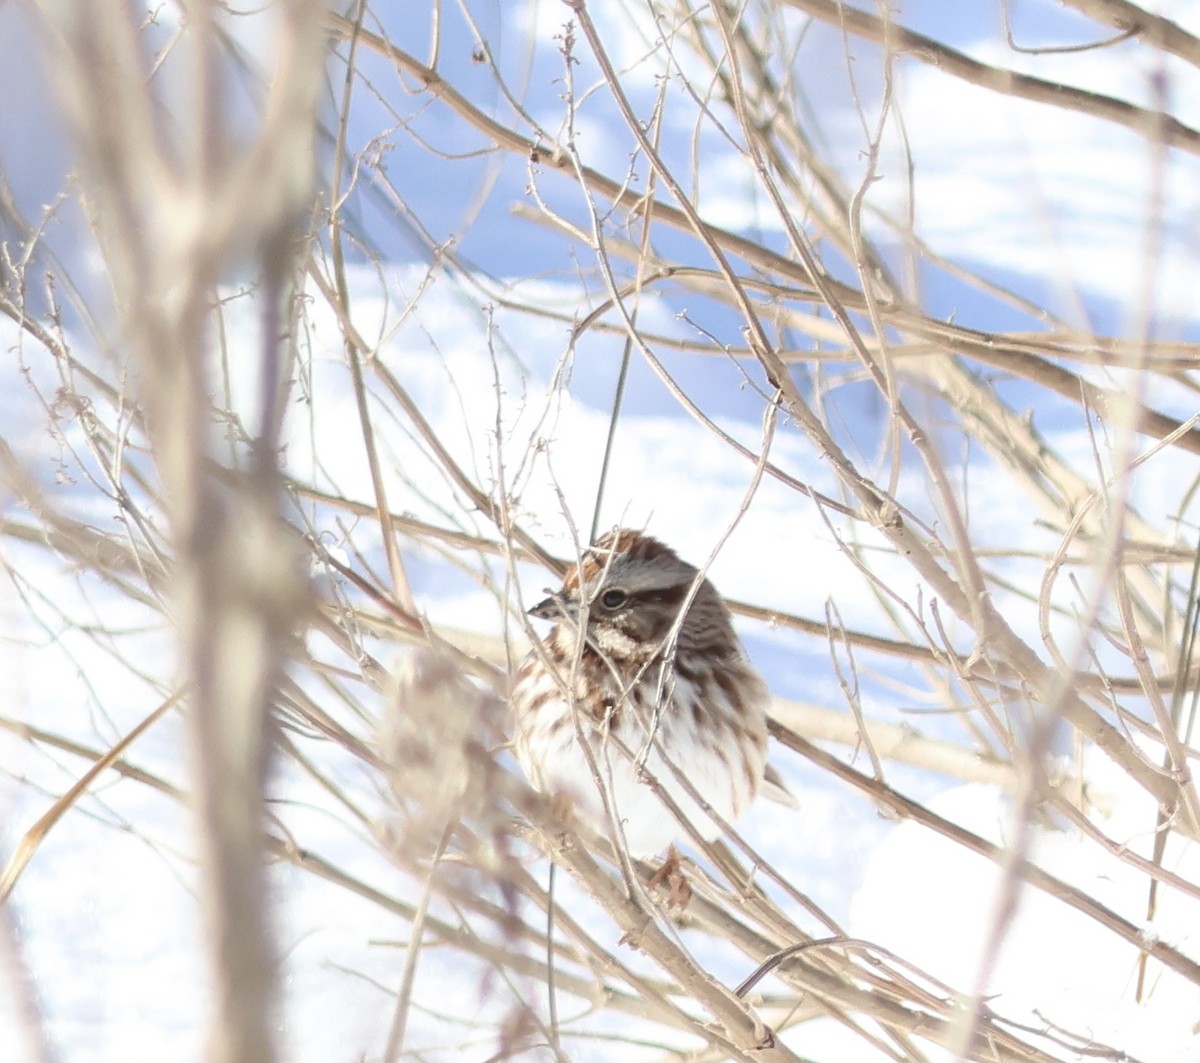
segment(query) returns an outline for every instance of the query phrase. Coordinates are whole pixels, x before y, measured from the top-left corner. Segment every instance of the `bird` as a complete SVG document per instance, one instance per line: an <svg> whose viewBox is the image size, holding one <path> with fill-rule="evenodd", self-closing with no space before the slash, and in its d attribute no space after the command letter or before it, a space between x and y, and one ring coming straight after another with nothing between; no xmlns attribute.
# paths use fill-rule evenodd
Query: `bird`
<svg viewBox="0 0 1200 1063"><path fill-rule="evenodd" d="M661 788L702 840L712 841L747 808L764 785L767 768L767 685L751 664L733 627L729 609L711 582L662 542L635 529L617 528L597 540L568 572L561 587L529 610L529 614L554 624L540 648L530 653L516 675L511 692L515 755L534 790L567 803L575 819L623 846L632 858L650 858L668 849L668 863L678 858L673 846L687 831L654 787ZM680 781L681 776L717 816L710 816Z"/></svg>

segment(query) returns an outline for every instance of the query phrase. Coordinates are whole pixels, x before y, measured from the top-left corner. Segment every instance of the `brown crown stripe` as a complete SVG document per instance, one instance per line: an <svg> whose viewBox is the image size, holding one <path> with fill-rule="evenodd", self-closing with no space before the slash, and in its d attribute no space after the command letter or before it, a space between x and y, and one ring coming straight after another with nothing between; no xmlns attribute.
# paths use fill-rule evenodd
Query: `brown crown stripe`
<svg viewBox="0 0 1200 1063"><path fill-rule="evenodd" d="M581 565L573 566L568 570L562 588L567 591L577 590L580 582L580 568L585 582L592 583L610 564L610 556L627 556L647 562L663 557L678 560L674 551L657 540L631 529L618 529L603 536L591 547L584 552Z"/></svg>

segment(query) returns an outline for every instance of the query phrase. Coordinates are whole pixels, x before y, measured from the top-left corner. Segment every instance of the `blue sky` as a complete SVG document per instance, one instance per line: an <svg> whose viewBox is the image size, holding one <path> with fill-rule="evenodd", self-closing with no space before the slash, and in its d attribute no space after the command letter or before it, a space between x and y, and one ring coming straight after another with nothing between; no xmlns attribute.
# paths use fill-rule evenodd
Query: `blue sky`
<svg viewBox="0 0 1200 1063"><path fill-rule="evenodd" d="M374 256L350 255L354 317L455 455L482 484L493 484L501 454L511 472L535 440L548 445L516 483L521 518L555 551L571 553L561 502L587 528L622 345L621 336L593 331L571 347L569 325L607 297L584 244L512 213L538 196L576 226L590 223L578 183L519 157L479 151L483 139L388 64L364 51L350 119L350 150L367 161L345 213ZM1158 158L1142 138L1097 119L988 95L912 60L900 64L897 98L913 163L916 230L935 253L1100 334L1131 334L1145 317L1152 336L1196 339L1195 246L1200 190L1195 158L1175 151ZM27 889L56 903L22 909L28 954L62 1058L195 1058L201 1000L172 990L197 978L190 865L175 853L184 818L171 803L122 783L110 787L54 833L30 871ZM839 918L905 950L929 946L923 963L969 981L974 960L955 941L986 924L995 875L900 833L875 807L797 757L778 756L802 803L802 815L756 806L741 827L797 885ZM852 565L835 537L858 537L878 573L910 603L928 604L928 589L873 531L822 513L790 489L766 481L711 572L725 594L817 619L834 606L848 627L894 634L868 580ZM736 515L753 468L688 417L636 351L602 520L644 526L701 562ZM37 552L12 549L46 600L3 602L18 652L0 690L66 732L111 737L135 720L152 691L92 643L24 619L60 608L140 636L148 615ZM281 936L288 950L290 1059L348 1059L379 1041L383 1005L334 965L391 979L397 960L366 943L404 935L405 925L300 874L279 870ZM1074 55L1015 56L1003 43L997 4L904 3L902 21L984 59L1143 103L1161 82L1181 120L1200 126L1200 74L1173 60L1162 69L1138 43ZM27 221L62 193L72 158L21 7L0 4L0 95L21 105L0 109L0 162ZM293 409L286 442L290 470L363 500L371 499L336 320L319 302L311 307L311 389ZM498 1L469 9L521 105L556 136L563 123L563 62L555 41L569 10L557 2L519 6ZM1062 535L1038 525L1035 507L975 449L967 451L949 408L914 385L908 393L966 490L979 544L1054 550ZM816 26L799 43L791 69L810 133L851 188L864 177L866 137L848 85L840 35ZM1087 936L1064 939L1073 962L1046 974L1070 983L1052 998L1079 1025L1128 1017L1133 1055L1182 1060L1195 1044L1177 1024L1196 998L1168 985L1160 1007L1132 1008L1122 986L1086 984ZM763 406L756 367L663 348L662 362L703 410L749 446L757 447ZM806 393L828 388L831 429L865 471L886 476L887 405L850 365L797 366ZM784 227L716 127L704 126L698 179L704 216L786 248ZM748 648L778 695L848 712L826 644L766 625L741 622ZM874 719L912 723L928 735L964 740L961 720L942 711L944 692L914 665L860 654L863 708ZM280 783L292 801L280 811L299 838L393 889L407 889L356 823L290 772ZM402 423L379 418L392 509L490 530L470 513ZM498 635L504 621L495 595L420 548L410 564L419 603L434 623ZM108 528L113 508L80 477L61 483L20 367L8 364L1 408L23 431L12 441L54 496ZM916 282L930 314L983 330L1038 330L1032 316L924 261ZM724 344L743 344L739 318L725 306L674 283L647 292L638 319L647 332L692 340L698 323ZM996 374L996 389L1092 482L1090 424L1078 405ZM901 766L889 766L888 782L1004 842L1009 808L1002 795ZM656 54L636 33L634 4L590 3L640 116L651 115L659 86ZM438 69L489 114L509 114L459 7L443 4ZM78 770L10 742L0 754L12 782L1 792L21 830ZM618 178L629 168L633 142L604 93L587 94L576 118L583 160ZM105 281L70 188L44 247L102 308ZM1169 449L1139 470L1133 490L1151 520L1188 506L1195 461ZM1092 29L1052 2L1010 4L1021 42L1079 43ZM1021 980L1040 975L1057 913L1036 908L1003 972L1018 1011ZM670 80L662 153L690 181L697 109ZM779 466L831 493L837 484L805 436L784 420L771 449ZM1117 879L1109 863L1045 831L1045 862L1098 891ZM1093 776L1116 810L1103 821L1113 835L1145 843L1152 813L1100 767ZM867 203L893 212L905 201L907 161L893 120ZM859 103L872 122L882 99L880 52L858 45L852 63ZM402 48L428 57L429 12L395 4L386 31ZM906 447L899 497L944 534L928 483ZM137 749L140 759L173 779L181 776L179 727L166 726ZM255 308L246 301L226 308L234 372L249 361ZM432 1010L463 980L451 959L431 962L420 1000ZM698 241L662 228L654 238L664 257L711 265ZM1016 629L1037 646L1037 610L1016 593L996 595ZM1006 558L988 562L1020 587L1036 589L1045 564ZM1160 383L1150 395L1159 407L1189 417L1192 392ZM869 212L866 226L899 272L903 243ZM841 1061L847 1048L827 1031L804 1044L813 1059ZM234 21L251 58L270 42L261 20ZM83 356L106 365L79 315L66 318ZM573 73L582 95L598 78L582 41ZM561 321L498 306L502 295L559 311ZM1119 881L1111 901L1138 911L1140 883ZM731 983L745 962L702 944ZM551 578L525 565L517 573L528 598ZM332 122L343 71L331 63L326 120ZM359 526L355 542L379 565L378 537ZM176 26L166 8L148 41L167 42ZM1191 909L1162 930L1186 945ZM435 262L431 248L450 242L462 269ZM58 975L105 986L98 1003ZM951 621L947 637L969 652L972 633ZM398 200L373 184L372 164L394 184ZM47 362L31 374L50 393L56 385ZM429 1015L419 1033L434 1042L445 1030ZM249 116L243 88L230 89L235 113ZM354 764L335 767L373 797ZM829 256L831 272L852 280L851 268ZM1161 246L1145 248L1161 211ZM1122 386L1120 374L1089 370L1096 379ZM636 187L644 187L649 166L636 158ZM571 370L566 388L550 383L563 365ZM1156 1043L1147 1015L1169 1031ZM1070 616L1053 622L1069 638Z"/></svg>

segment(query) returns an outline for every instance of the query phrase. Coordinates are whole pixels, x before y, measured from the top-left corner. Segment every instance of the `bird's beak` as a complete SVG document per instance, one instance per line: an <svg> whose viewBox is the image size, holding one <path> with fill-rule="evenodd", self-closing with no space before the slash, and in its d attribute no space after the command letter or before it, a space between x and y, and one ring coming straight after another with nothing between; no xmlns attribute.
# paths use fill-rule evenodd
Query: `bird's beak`
<svg viewBox="0 0 1200 1063"><path fill-rule="evenodd" d="M566 613L560 594L553 594L528 610L528 615L542 619L551 620L563 617Z"/></svg>

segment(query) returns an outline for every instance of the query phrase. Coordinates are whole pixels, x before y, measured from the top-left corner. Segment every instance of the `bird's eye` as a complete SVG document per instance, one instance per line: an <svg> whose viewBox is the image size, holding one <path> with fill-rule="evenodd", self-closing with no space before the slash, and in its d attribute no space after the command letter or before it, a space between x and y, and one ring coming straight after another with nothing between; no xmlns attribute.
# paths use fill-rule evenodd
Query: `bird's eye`
<svg viewBox="0 0 1200 1063"><path fill-rule="evenodd" d="M626 603L628 597L625 591L617 588L613 588L604 592L600 599L601 603L606 609L613 610L618 609Z"/></svg>

